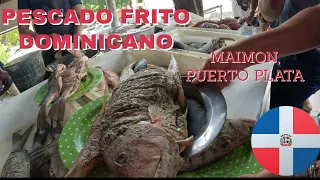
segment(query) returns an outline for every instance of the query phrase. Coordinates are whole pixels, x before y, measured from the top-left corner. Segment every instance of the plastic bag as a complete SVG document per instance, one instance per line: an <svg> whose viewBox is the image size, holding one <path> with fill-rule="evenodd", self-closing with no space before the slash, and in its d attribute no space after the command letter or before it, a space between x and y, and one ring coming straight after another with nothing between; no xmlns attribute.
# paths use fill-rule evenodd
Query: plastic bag
<svg viewBox="0 0 320 180"><path fill-rule="evenodd" d="M251 36L257 34L261 32L261 28L257 27L250 26L249 27L247 23L244 23L240 28L238 31L238 34L245 36Z"/></svg>

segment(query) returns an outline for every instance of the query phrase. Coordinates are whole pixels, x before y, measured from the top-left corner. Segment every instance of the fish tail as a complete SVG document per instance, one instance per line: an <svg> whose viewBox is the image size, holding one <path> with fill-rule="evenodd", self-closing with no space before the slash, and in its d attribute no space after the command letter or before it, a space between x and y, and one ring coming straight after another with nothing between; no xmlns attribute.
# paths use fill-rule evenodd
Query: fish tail
<svg viewBox="0 0 320 180"><path fill-rule="evenodd" d="M51 120L58 121L62 122L64 118L65 108L65 102L64 98L60 98L56 100L52 106L49 112L48 116Z"/></svg>
<svg viewBox="0 0 320 180"><path fill-rule="evenodd" d="M47 120L47 116L46 109L47 107L45 103L42 103L41 107L40 108L37 120L37 130L34 137L33 141L34 145L35 143L39 143L42 144L45 140L48 133L49 125Z"/></svg>
<svg viewBox="0 0 320 180"><path fill-rule="evenodd" d="M45 104L42 104L39 111L37 121L37 128L42 131L46 129L47 128L46 123L47 125L47 115L46 108L47 108Z"/></svg>
<svg viewBox="0 0 320 180"><path fill-rule="evenodd" d="M53 121L53 119L51 119L50 134L50 135L53 140L57 139L57 135L61 135L60 134L62 131L62 126L60 122L58 121Z"/></svg>
<svg viewBox="0 0 320 180"><path fill-rule="evenodd" d="M12 137L13 144L13 148L12 152L18 151L22 151L23 146L28 138L34 126L34 124L33 124L21 135L18 133L14 133Z"/></svg>

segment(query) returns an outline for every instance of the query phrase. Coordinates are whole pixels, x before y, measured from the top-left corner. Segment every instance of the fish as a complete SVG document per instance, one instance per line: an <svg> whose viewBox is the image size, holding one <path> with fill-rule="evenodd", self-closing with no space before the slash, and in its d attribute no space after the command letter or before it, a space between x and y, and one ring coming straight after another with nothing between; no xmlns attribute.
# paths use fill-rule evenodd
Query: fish
<svg viewBox="0 0 320 180"><path fill-rule="evenodd" d="M133 29L136 29L137 27L137 25L136 24L132 24L128 25L130 24L122 26L121 26L115 29L114 29L112 33L113 33L117 34L122 35L129 33L127 32Z"/></svg>
<svg viewBox="0 0 320 180"><path fill-rule="evenodd" d="M218 24L217 21L209 20L202 20L204 21L200 21L192 25L191 27L200 27L205 23Z"/></svg>
<svg viewBox="0 0 320 180"><path fill-rule="evenodd" d="M52 63L47 66L46 67L46 71L50 72L54 72L57 67L58 64L63 64L67 66L73 62L75 57L72 54L68 53L63 56L62 55L63 51L61 50L57 52L56 51L55 58L56 60Z"/></svg>
<svg viewBox="0 0 320 180"><path fill-rule="evenodd" d="M58 177L62 178L67 172L68 171L61 159L58 150L58 144L59 134L62 130L62 128L61 124L53 121L54 122L51 122L50 132L50 136L51 138L49 143L45 145L44 146L44 142L35 142L32 148L28 153L30 158L31 166L31 178L43 178ZM55 129L53 126L54 123L57 123Z"/></svg>
<svg viewBox="0 0 320 180"><path fill-rule="evenodd" d="M110 100L106 107L106 112L104 118L96 119L93 124L91 130L84 146L77 157L74 164L65 177L85 177L92 169L101 164L106 164L109 170L117 177L154 177L159 178L172 177L176 176L184 161L180 154L188 146L193 143L193 136L188 137L187 120L187 108L177 63L173 55L168 69L149 67L134 73L133 69L136 63L129 64L123 71L121 75L122 82L114 91Z"/></svg>
<svg viewBox="0 0 320 180"><path fill-rule="evenodd" d="M118 74L109 70L103 69L102 67L98 66L99 67L95 67L101 70L102 71L105 78L109 87L110 87L111 91L118 86L120 82L120 78Z"/></svg>
<svg viewBox="0 0 320 180"><path fill-rule="evenodd" d="M59 122L55 121L52 121L51 124L51 131L50 135L51 137L51 141L45 148L46 156L50 158L49 173L49 174L51 178L63 178L66 174L68 171L67 167L64 164L60 156L58 146L59 141L60 133L62 130L62 126Z"/></svg>
<svg viewBox="0 0 320 180"><path fill-rule="evenodd" d="M13 144L11 152L3 167L1 174L2 179L3 178L29 178L30 176L30 160L26 151L23 150L23 147L29 136L34 126L34 124L33 124L22 134L24 135L19 135L18 133L14 133L12 137Z"/></svg>
<svg viewBox="0 0 320 180"><path fill-rule="evenodd" d="M64 118L66 100L76 92L81 82L81 81L85 79L87 75L87 70L86 68L88 61L87 57L83 59L79 59L71 63L67 68L64 73L62 77L62 87L61 92L59 98L55 101L50 110L48 115L50 119L54 119L53 120L62 122Z"/></svg>
<svg viewBox="0 0 320 180"><path fill-rule="evenodd" d="M35 138L34 142L43 141L41 139L42 139L46 137L48 130L49 126L47 120L47 111L46 113L47 108L50 104L58 99L61 92L62 86L62 77L64 73L66 70L66 66L62 64L58 64L57 67L51 75L48 80L48 87L47 92L44 98L40 104L40 108L37 119L37 131L35 136L33 137ZM37 138L42 138L40 139Z"/></svg>
<svg viewBox="0 0 320 180"><path fill-rule="evenodd" d="M249 119L233 119L231 120L227 120L223 128L215 140L207 149L200 153L196 155L189 158L184 159L184 164L178 173L181 173L193 171L202 168L211 164L230 153L238 147L249 142L251 137L252 131L256 122L255 120Z"/></svg>
<svg viewBox="0 0 320 180"><path fill-rule="evenodd" d="M182 42L178 41L174 41L174 45L173 48L182 49L186 50L191 51L202 53L209 54L216 50L221 48L221 47L225 46L225 40L230 40L235 41L234 39L230 38L213 38L213 39L200 48L195 48L188 45Z"/></svg>
<svg viewBox="0 0 320 180"><path fill-rule="evenodd" d="M31 150L28 151L29 159L30 157L31 170L30 172L31 178L46 178L50 177L49 172L50 159L49 158L46 154L45 150L45 146L41 143L39 142L35 142Z"/></svg>
<svg viewBox="0 0 320 180"><path fill-rule="evenodd" d="M233 18L226 18L219 21L206 20L197 22L196 24L192 25L192 27L205 28L223 29L225 29L238 30L241 26L242 25L237 22L239 21Z"/></svg>
<svg viewBox="0 0 320 180"><path fill-rule="evenodd" d="M146 69L148 66L148 64L146 60L144 59L141 60L135 64L133 71L136 73L137 72L143 69Z"/></svg>

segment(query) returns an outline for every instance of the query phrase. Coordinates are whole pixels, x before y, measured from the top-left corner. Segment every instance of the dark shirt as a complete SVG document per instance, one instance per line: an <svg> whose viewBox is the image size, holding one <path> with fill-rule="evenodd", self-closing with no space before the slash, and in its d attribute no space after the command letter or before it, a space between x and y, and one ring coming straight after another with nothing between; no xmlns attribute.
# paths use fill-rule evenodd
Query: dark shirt
<svg viewBox="0 0 320 180"><path fill-rule="evenodd" d="M18 9L29 9L32 11L36 9L42 9L47 12L52 9L60 9L63 13L64 17L65 16L67 11L75 6L79 4L82 4L81 0L18 0ZM74 29L75 25L74 24L66 25L60 24L62 25L53 25L48 22L44 25L36 25L34 26L36 33L41 34L50 34L54 33L62 35L69 34L74 34Z"/></svg>
<svg viewBox="0 0 320 180"><path fill-rule="evenodd" d="M307 8L320 4L320 0L286 0L284 8L282 13L279 18L279 24L282 24L301 11ZM320 48L316 48L316 49L293 56L293 57L297 62L298 60L301 67L298 68L305 68L306 73L319 73L320 71ZM303 33L307 33L307 31L305 32L300 32ZM311 27L305 27L308 28L313 28Z"/></svg>
<svg viewBox="0 0 320 180"><path fill-rule="evenodd" d="M3 70L4 65L0 60L0 72L1 70L2 68Z"/></svg>

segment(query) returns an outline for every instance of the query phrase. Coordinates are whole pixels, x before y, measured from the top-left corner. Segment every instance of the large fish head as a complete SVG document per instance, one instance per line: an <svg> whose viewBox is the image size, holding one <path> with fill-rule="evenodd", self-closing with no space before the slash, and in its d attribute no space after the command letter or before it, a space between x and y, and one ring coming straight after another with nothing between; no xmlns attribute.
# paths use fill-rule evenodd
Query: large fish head
<svg viewBox="0 0 320 180"><path fill-rule="evenodd" d="M104 156L109 167L117 177L140 178L148 177L149 178L160 178L175 177L183 164L183 160L180 155L179 151L179 147L175 140L160 127L147 122L143 122L136 125L129 127L124 134L121 135L112 141L104 151Z"/></svg>

